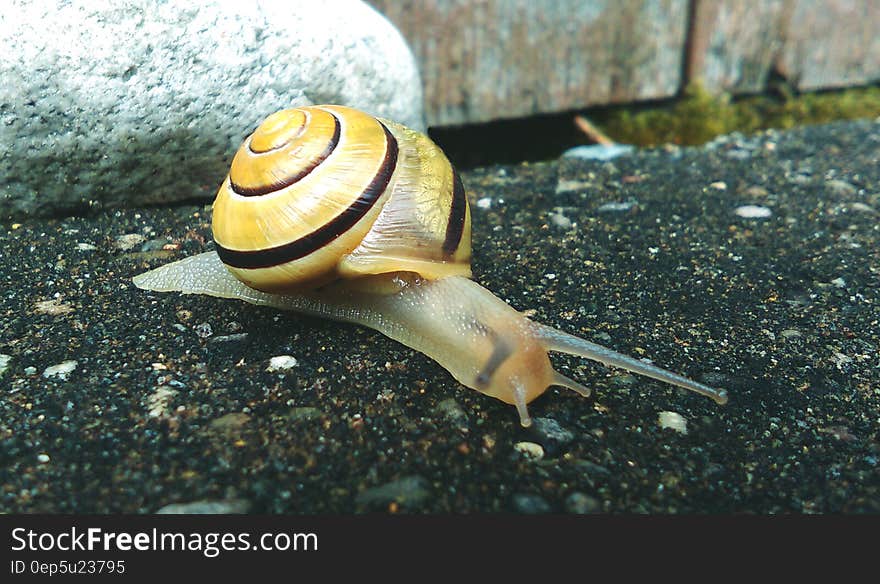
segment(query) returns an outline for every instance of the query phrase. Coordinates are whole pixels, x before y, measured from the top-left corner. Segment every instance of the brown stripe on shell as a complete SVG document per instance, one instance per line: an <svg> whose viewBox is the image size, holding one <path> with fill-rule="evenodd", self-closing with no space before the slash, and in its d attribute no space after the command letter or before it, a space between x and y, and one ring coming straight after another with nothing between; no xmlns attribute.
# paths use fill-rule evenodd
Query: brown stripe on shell
<svg viewBox="0 0 880 584"><path fill-rule="evenodd" d="M459 246L463 232L466 216L466 210L467 206L465 190L457 171L453 170L453 187L452 198L449 217L442 249L445 255L449 256L453 254Z"/></svg>
<svg viewBox="0 0 880 584"><path fill-rule="evenodd" d="M232 250L217 244L217 252L224 264L237 268L250 269L267 268L276 266L300 259L320 249L333 241L356 224L359 220L365 216L385 191L396 167L398 156L398 145L396 140L387 128L382 124L386 140L386 153L380 168L368 186L352 204L336 217L314 231L292 242L278 246L261 250L246 251Z"/></svg>
<svg viewBox="0 0 880 584"><path fill-rule="evenodd" d="M295 173L288 176L282 176L271 183L255 187L245 187L237 184L230 179L230 186L233 192L239 195L247 197L260 196L270 194L294 184L309 174L330 156L337 146L339 142L341 131L341 125L339 119L335 114L331 114L334 120L334 132L324 151L308 165L301 168Z"/></svg>

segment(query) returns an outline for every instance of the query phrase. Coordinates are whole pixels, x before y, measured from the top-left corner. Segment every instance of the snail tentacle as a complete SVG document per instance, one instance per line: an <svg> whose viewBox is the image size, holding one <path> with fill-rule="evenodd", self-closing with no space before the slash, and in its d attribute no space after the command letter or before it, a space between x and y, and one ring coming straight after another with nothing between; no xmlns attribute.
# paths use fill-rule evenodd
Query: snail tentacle
<svg viewBox="0 0 880 584"><path fill-rule="evenodd" d="M559 330L539 323L533 323L537 335L549 350L567 353L597 361L609 366L616 367L684 388L709 397L721 405L726 404L728 400L727 391L707 386L651 364L631 357L613 350Z"/></svg>

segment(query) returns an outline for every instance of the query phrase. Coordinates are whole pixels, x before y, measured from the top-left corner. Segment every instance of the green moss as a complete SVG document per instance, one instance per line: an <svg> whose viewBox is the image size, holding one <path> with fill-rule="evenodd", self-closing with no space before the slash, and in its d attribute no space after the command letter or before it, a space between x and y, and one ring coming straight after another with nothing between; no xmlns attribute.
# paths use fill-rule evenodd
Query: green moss
<svg viewBox="0 0 880 584"><path fill-rule="evenodd" d="M775 96L760 95L733 99L727 94L713 95L699 84L693 84L684 93L683 97L670 103L636 108L628 107L591 116L615 141L641 145L654 145L668 143L687 145L704 143L717 135L735 131L752 132L768 128L789 128L799 125L821 123L842 119L869 118L880 116L880 86L797 95L783 87Z"/></svg>

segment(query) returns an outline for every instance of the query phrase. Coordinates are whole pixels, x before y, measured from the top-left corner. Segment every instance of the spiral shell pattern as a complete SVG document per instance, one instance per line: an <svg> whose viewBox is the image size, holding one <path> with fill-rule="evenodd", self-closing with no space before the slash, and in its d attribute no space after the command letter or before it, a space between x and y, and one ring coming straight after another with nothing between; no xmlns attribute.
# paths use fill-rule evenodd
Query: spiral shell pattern
<svg viewBox="0 0 880 584"><path fill-rule="evenodd" d="M470 213L461 181L442 151L427 137L401 125L343 106L313 106L280 111L267 117L239 149L214 203L212 227L218 255L235 276L253 288L273 292L313 287L341 278L354 278L401 271L416 272L429 279L453 275L470 275Z"/></svg>

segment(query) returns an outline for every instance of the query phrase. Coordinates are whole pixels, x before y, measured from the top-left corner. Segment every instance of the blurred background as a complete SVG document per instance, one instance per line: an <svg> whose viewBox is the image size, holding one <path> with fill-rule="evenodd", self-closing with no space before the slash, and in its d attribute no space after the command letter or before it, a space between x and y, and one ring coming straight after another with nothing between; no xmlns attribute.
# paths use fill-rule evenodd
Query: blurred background
<svg viewBox="0 0 880 584"><path fill-rule="evenodd" d="M869 0L564 0L549 2L523 0L367 0L401 30L415 54L424 87L425 115L432 134L462 166L553 157L570 145L590 141L572 120L581 109L615 140L645 145L666 143L697 144L723 133L880 115L880 2Z"/></svg>

